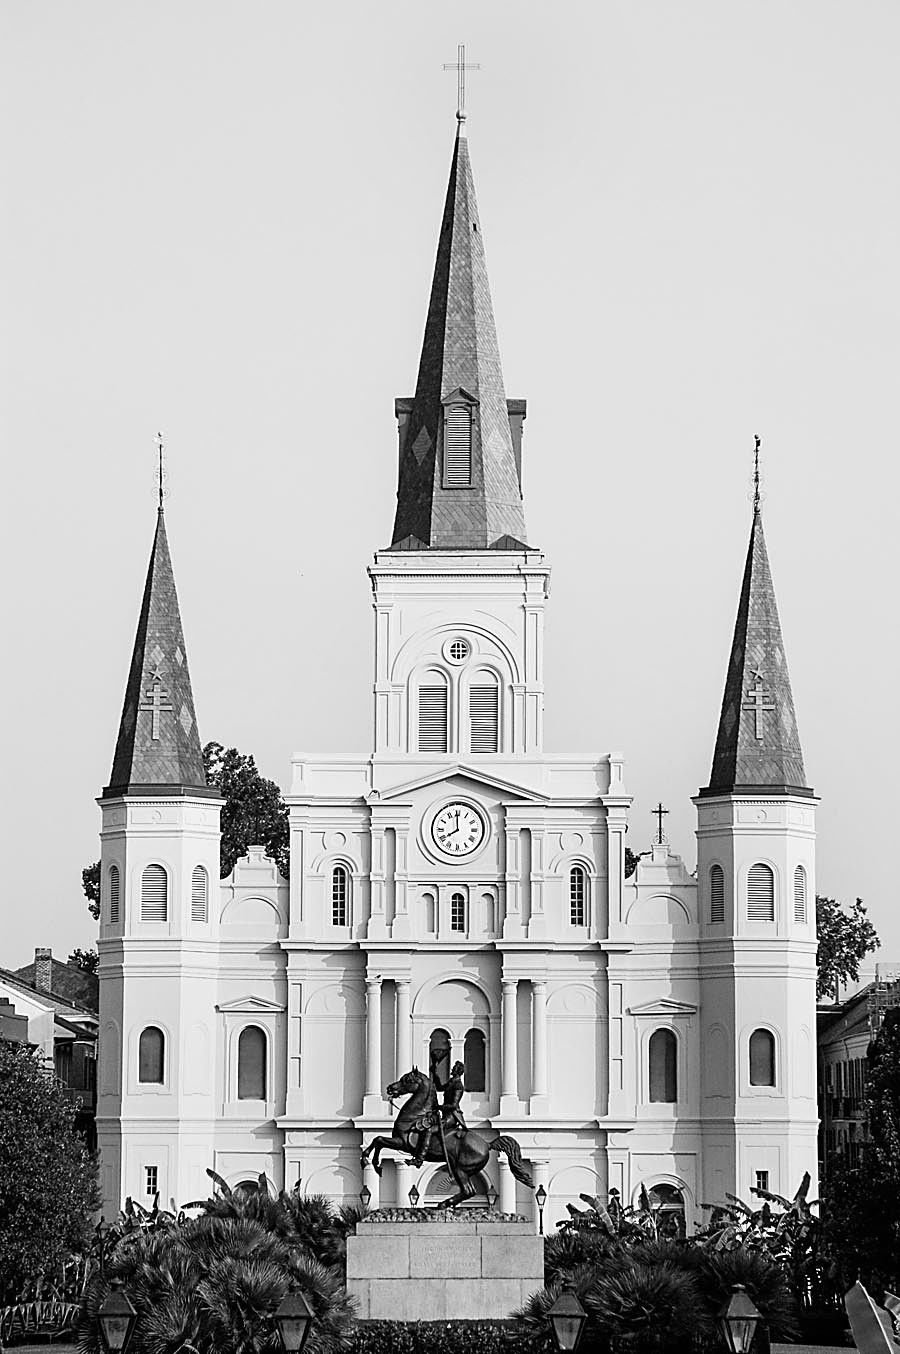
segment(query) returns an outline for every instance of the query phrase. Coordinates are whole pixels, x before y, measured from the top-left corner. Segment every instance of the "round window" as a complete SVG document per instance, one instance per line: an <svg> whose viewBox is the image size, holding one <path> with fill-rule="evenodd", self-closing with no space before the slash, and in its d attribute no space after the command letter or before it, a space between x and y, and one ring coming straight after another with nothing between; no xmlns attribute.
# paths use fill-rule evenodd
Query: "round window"
<svg viewBox="0 0 900 1354"><path fill-rule="evenodd" d="M469 643L463 639L455 639L450 644L448 650L449 657L455 662L462 662L468 658L471 651Z"/></svg>

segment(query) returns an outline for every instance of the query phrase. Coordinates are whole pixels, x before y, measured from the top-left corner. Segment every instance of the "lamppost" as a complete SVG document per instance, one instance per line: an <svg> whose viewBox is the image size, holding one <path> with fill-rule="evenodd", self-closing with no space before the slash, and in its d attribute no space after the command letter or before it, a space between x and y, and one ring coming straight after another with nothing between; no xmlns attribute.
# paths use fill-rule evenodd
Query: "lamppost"
<svg viewBox="0 0 900 1354"><path fill-rule="evenodd" d="M569 1283L561 1292L547 1314L558 1350L565 1353L577 1351L587 1319L587 1313L578 1298L573 1286Z"/></svg>
<svg viewBox="0 0 900 1354"><path fill-rule="evenodd" d="M488 1185L487 1196L488 1208L490 1211L494 1211L498 1198L498 1194L492 1183Z"/></svg>
<svg viewBox="0 0 900 1354"><path fill-rule="evenodd" d="M137 1320L138 1312L123 1290L120 1281L114 1280L98 1312L98 1318L103 1345L108 1354L126 1354Z"/></svg>
<svg viewBox="0 0 900 1354"><path fill-rule="evenodd" d="M544 1207L547 1199L547 1191L541 1183L535 1191L535 1199L539 1212L539 1235L544 1235L543 1218Z"/></svg>
<svg viewBox="0 0 900 1354"><path fill-rule="evenodd" d="M364 1211L367 1211L372 1197L371 1192L367 1185L363 1184L359 1194L360 1202Z"/></svg>
<svg viewBox="0 0 900 1354"><path fill-rule="evenodd" d="M414 1182L408 1193L408 1197L410 1205L413 1209L417 1209L420 1198L420 1194Z"/></svg>
<svg viewBox="0 0 900 1354"><path fill-rule="evenodd" d="M299 1354L303 1349L312 1326L314 1314L303 1293L294 1291L286 1293L274 1314L274 1320L278 1330L282 1345L287 1354Z"/></svg>
<svg viewBox="0 0 900 1354"><path fill-rule="evenodd" d="M737 1284L732 1287L731 1296L718 1314L718 1327L730 1354L748 1354L753 1344L757 1329L763 1322L762 1316L742 1284Z"/></svg>

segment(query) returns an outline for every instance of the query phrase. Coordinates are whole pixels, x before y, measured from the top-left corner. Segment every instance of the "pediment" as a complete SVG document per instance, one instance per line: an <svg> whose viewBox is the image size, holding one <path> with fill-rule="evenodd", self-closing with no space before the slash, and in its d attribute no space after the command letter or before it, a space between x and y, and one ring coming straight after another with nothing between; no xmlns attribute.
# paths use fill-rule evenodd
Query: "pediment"
<svg viewBox="0 0 900 1354"><path fill-rule="evenodd" d="M223 1013L268 1014L283 1013L286 1009L284 1005L253 995L248 995L230 1001L217 1004L216 1010Z"/></svg>
<svg viewBox="0 0 900 1354"><path fill-rule="evenodd" d="M461 386L448 393L441 402L444 407L454 404L464 403L470 405L476 405L480 403L478 397L474 395Z"/></svg>
<svg viewBox="0 0 900 1354"><path fill-rule="evenodd" d="M549 797L473 768L459 763L391 787L384 791L373 790L366 797L368 803L386 803L424 788L459 778L499 793L505 798L515 798L524 802L545 803Z"/></svg>
<svg viewBox="0 0 900 1354"><path fill-rule="evenodd" d="M662 1016L671 1018L696 1014L698 1009L696 1005L667 998L661 998L627 1008L630 1015L644 1016Z"/></svg>

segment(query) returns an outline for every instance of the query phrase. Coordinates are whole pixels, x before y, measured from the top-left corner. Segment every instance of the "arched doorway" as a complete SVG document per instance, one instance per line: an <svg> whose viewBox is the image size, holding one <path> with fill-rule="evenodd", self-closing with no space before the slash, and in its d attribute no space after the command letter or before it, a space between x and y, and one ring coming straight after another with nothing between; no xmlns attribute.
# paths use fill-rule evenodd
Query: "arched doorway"
<svg viewBox="0 0 900 1354"><path fill-rule="evenodd" d="M673 1184L663 1182L650 1187L649 1198L652 1209L657 1212L657 1229L659 1237L672 1240L685 1238L686 1231L685 1206L682 1192Z"/></svg>
<svg viewBox="0 0 900 1354"><path fill-rule="evenodd" d="M450 1079L451 1058L451 1042L449 1032L442 1028L437 1028L432 1032L429 1042L429 1069L442 1086Z"/></svg>

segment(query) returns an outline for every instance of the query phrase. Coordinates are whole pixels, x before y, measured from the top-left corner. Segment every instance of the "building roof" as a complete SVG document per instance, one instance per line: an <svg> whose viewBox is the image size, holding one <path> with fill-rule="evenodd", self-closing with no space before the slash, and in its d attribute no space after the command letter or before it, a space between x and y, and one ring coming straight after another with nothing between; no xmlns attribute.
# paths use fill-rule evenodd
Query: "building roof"
<svg viewBox="0 0 900 1354"><path fill-rule="evenodd" d="M99 1011L99 980L97 974L73 964L55 959L51 955L49 959L50 969L50 989L37 984L35 961L14 971L16 977L41 995L52 999L59 998L80 1008L93 1012Z"/></svg>
<svg viewBox="0 0 900 1354"><path fill-rule="evenodd" d="M727 675L709 786L700 795L714 795L734 792L753 794L813 793L807 786L787 664L766 547L759 501L754 506L749 544Z"/></svg>
<svg viewBox="0 0 900 1354"><path fill-rule="evenodd" d="M0 968L0 985L12 990L21 992L56 1013L77 1021L81 1015L92 1021L96 1019L99 1005L98 998L98 981L96 976L54 960L53 983L64 981L58 973L62 968L84 973L85 978L92 979L94 985L92 993L85 985L80 999L73 995L77 985L71 986L65 994L59 990L47 991L35 986L33 979L33 965L29 965L20 970L14 971Z"/></svg>
<svg viewBox="0 0 900 1354"><path fill-rule="evenodd" d="M105 798L126 794L155 794L179 792L208 793L188 667L188 662L162 506L160 506L140 613L109 786L103 792Z"/></svg>
<svg viewBox="0 0 900 1354"><path fill-rule="evenodd" d="M404 433L399 476L398 501L392 541L407 549L525 549L526 534L520 480L514 452L464 120L460 119L452 159L415 394ZM471 483L465 487L449 488L445 483L441 443L445 407L456 402L471 410Z"/></svg>

